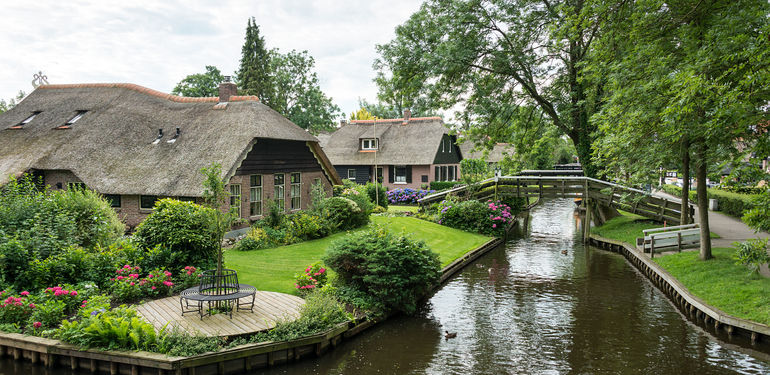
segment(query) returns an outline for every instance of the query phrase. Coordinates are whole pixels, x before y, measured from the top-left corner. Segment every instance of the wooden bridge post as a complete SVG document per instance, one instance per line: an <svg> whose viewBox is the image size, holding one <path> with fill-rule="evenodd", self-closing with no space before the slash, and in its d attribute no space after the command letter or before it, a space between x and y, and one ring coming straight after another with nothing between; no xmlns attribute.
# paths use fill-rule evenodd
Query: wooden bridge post
<svg viewBox="0 0 770 375"><path fill-rule="evenodd" d="M588 243L589 242L590 232L591 221L592 219L591 215L592 209L590 200L587 197L585 200L585 206L584 229L584 243Z"/></svg>

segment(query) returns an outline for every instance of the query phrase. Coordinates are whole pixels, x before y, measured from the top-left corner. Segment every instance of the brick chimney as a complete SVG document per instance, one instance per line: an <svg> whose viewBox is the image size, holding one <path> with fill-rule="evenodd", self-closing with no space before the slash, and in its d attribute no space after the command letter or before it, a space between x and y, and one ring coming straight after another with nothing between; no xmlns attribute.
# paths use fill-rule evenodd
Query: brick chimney
<svg viewBox="0 0 770 375"><path fill-rule="evenodd" d="M229 102L230 96L237 96L237 88L236 84L231 82L230 76L225 76L223 82L219 86L219 102L224 103Z"/></svg>
<svg viewBox="0 0 770 375"><path fill-rule="evenodd" d="M410 119L412 114L410 109L409 108L405 108L403 114L404 121L408 122Z"/></svg>

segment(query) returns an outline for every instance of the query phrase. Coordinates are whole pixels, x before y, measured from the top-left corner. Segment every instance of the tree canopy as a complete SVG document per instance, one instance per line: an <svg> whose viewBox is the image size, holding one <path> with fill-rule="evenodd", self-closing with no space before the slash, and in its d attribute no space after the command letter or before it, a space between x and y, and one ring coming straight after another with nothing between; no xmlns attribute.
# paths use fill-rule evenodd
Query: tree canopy
<svg viewBox="0 0 770 375"><path fill-rule="evenodd" d="M219 84L224 81L224 77L216 66L205 66L206 72L204 73L193 74L186 77L175 86L171 93L177 95L188 97L215 97L219 95L218 90Z"/></svg>
<svg viewBox="0 0 770 375"><path fill-rule="evenodd" d="M26 95L24 92L20 90L18 94L13 98L12 98L7 101L3 100L5 99L0 99L0 113L2 113L14 107L17 103L23 99Z"/></svg>

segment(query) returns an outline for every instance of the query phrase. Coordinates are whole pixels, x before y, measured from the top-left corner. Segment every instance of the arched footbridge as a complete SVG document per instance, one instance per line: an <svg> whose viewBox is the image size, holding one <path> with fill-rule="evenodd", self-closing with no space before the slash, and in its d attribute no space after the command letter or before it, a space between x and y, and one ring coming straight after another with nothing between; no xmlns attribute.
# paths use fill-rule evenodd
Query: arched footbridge
<svg viewBox="0 0 770 375"><path fill-rule="evenodd" d="M477 199L499 199L503 197L544 198L579 198L589 203L588 215L593 209L596 219L603 221L601 210L597 210L598 206L610 207L637 214L650 219L674 225L680 225L681 202L662 197L654 196L645 191L593 178L582 176L582 171L525 171L523 175L513 176L500 176L484 180L470 187L464 185L426 196L417 202L422 206L441 201L450 195L462 197L470 194ZM689 205L688 215L691 223L694 215L694 205Z"/></svg>

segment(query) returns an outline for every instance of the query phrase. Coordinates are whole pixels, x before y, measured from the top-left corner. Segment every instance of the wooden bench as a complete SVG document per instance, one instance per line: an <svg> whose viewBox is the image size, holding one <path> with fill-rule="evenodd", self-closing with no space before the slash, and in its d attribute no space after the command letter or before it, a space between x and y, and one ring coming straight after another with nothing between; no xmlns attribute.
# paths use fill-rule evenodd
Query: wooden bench
<svg viewBox="0 0 770 375"><path fill-rule="evenodd" d="M642 249L643 252L649 252L652 259L656 250L670 249L675 248L680 251L684 248L700 246L700 229L699 224L692 224L643 230L643 238L637 238L637 247Z"/></svg>

